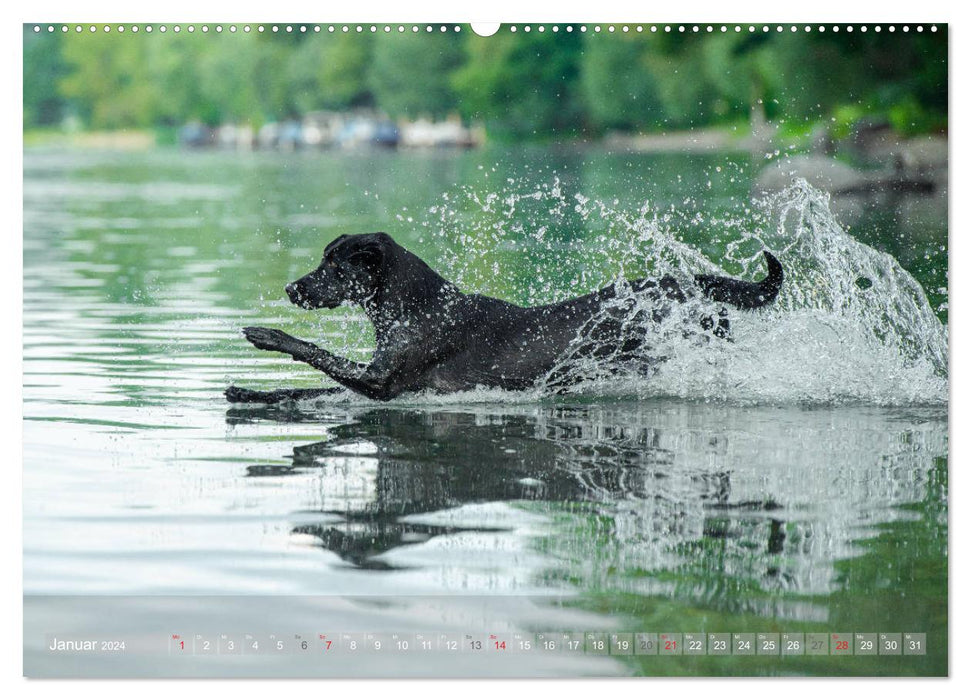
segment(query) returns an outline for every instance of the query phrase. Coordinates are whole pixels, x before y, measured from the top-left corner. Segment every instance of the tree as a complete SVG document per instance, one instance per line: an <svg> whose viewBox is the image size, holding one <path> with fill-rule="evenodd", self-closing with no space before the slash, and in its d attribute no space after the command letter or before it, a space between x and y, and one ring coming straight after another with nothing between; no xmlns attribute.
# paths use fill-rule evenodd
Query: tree
<svg viewBox="0 0 971 700"><path fill-rule="evenodd" d="M663 121L665 114L657 90L655 78L649 71L645 61L645 37L638 35L605 36L588 33L584 40L584 52L581 67L581 85L584 108L594 126L602 128L631 129L655 126Z"/></svg>
<svg viewBox="0 0 971 700"><path fill-rule="evenodd" d="M31 25L25 25L23 29L24 46L23 53L23 89L24 125L48 126L60 123L65 115L67 101L57 85L69 69L62 58L60 33L35 33Z"/></svg>
<svg viewBox="0 0 971 700"><path fill-rule="evenodd" d="M63 56L71 72L59 82L62 95L76 100L91 126L98 128L122 128L132 126L149 126L154 122L163 96L151 78L149 56L150 38L131 34L115 34L109 37L86 32L64 34L62 44Z"/></svg>
<svg viewBox="0 0 971 700"><path fill-rule="evenodd" d="M372 106L374 101L368 80L368 70L371 60L374 38L371 34L342 34L332 36L322 37L322 51L318 83L321 91L321 105L331 108L362 107Z"/></svg>
<svg viewBox="0 0 971 700"><path fill-rule="evenodd" d="M460 108L467 118L485 121L494 132L506 137L544 139L573 134L585 127L578 71L582 55L582 41L579 30L568 32L562 26L559 32L533 32L529 34L505 32L486 38L471 35L467 39L467 62L454 73L453 86L461 99Z"/></svg>
<svg viewBox="0 0 971 700"><path fill-rule="evenodd" d="M456 109L459 101L451 83L451 74L463 63L464 51L461 37L451 32L444 33L416 34L410 33L381 36L374 44L374 52L368 75L376 104L392 116L415 117L424 114L441 118Z"/></svg>

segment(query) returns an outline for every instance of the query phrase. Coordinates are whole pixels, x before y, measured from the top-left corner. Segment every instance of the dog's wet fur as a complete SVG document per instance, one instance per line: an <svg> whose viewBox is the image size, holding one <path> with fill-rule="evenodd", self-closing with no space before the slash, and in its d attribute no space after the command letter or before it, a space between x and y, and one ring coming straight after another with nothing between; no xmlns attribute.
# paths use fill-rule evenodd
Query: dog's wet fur
<svg viewBox="0 0 971 700"><path fill-rule="evenodd" d="M763 252L769 273L760 283L696 274L693 285L682 286L675 278L644 279L608 286L591 294L543 306L522 307L502 300L463 292L383 232L340 236L326 247L320 267L285 287L291 302L305 309L332 309L349 302L361 306L376 330L376 347L370 364L356 363L278 330L248 326L242 333L258 349L284 353L321 371L342 386L372 399L389 400L408 392L429 391L447 393L481 387L520 390L556 381L555 372L568 352L618 362L631 357L643 362L642 346L650 341L645 332L631 334L630 323L610 322L611 314L604 310L622 293L650 300L655 321L666 316L674 303L683 303L700 292L706 298L742 309L756 309L774 301L785 277L780 262L767 251ZM230 386L224 394L233 403L273 403L311 398L343 390L334 388L257 391ZM728 334L727 310L717 317L702 316L700 328L724 339ZM575 342L592 319L598 319L595 332L578 349Z"/></svg>

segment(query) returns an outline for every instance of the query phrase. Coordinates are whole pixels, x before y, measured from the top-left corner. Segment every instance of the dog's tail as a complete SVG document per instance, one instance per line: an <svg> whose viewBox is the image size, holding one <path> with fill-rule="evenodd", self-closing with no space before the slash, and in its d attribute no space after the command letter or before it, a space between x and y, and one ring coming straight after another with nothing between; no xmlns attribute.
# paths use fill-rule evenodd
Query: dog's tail
<svg viewBox="0 0 971 700"><path fill-rule="evenodd" d="M763 253L768 267L768 275L760 282L751 282L724 277L709 275L696 275L695 280L706 296L715 301L730 304L740 309L755 309L771 303L776 297L781 288L784 278L783 268L779 261L765 249Z"/></svg>

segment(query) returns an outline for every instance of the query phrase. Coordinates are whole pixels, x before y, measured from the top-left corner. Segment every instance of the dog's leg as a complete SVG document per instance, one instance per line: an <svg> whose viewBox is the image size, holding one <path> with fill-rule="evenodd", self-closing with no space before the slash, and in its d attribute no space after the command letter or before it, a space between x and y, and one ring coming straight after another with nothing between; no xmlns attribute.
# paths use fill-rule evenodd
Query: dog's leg
<svg viewBox="0 0 971 700"><path fill-rule="evenodd" d="M307 389L287 389L267 391L252 390L234 386L230 386L225 391L225 397L231 403L254 403L273 404L288 401L297 401L314 398L325 395L331 395L344 391L344 387L334 387Z"/></svg>
<svg viewBox="0 0 971 700"><path fill-rule="evenodd" d="M293 337L279 330L256 327L249 327L242 330L245 336L256 348L288 354L296 361L303 362L325 373L340 384L369 398L380 400L388 400L402 393L406 387L395 379L394 372L375 363L368 365L351 361L333 354L311 343Z"/></svg>

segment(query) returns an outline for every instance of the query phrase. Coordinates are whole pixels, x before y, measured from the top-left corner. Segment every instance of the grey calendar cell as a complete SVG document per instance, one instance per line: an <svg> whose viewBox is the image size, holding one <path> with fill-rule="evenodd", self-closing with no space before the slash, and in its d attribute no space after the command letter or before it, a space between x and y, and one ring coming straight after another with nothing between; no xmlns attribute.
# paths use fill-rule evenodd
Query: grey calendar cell
<svg viewBox="0 0 971 700"><path fill-rule="evenodd" d="M486 635L482 634L471 634L467 633L463 635L462 644L462 651L466 652L479 653L485 652L487 649L487 643Z"/></svg>
<svg viewBox="0 0 971 700"><path fill-rule="evenodd" d="M801 656L805 654L805 647L806 641L804 633L782 633L780 640L780 652L782 656Z"/></svg>
<svg viewBox="0 0 971 700"><path fill-rule="evenodd" d="M310 654L314 653L314 642L315 640L313 635L295 634L286 637L286 651L291 653Z"/></svg>
<svg viewBox="0 0 971 700"><path fill-rule="evenodd" d="M756 643L755 633L734 633L732 636L732 651L733 655L755 655Z"/></svg>
<svg viewBox="0 0 971 700"><path fill-rule="evenodd" d="M655 633L634 633L634 639L635 655L658 655L658 635Z"/></svg>
<svg viewBox="0 0 971 700"><path fill-rule="evenodd" d="M854 633L854 654L860 656L877 655L878 651L878 644L877 633Z"/></svg>
<svg viewBox="0 0 971 700"><path fill-rule="evenodd" d="M853 642L851 633L830 633L830 655L837 656L853 656Z"/></svg>
<svg viewBox="0 0 971 700"><path fill-rule="evenodd" d="M605 633L598 633L591 632L584 635L584 643L585 653L591 655L609 655L609 646L608 635Z"/></svg>
<svg viewBox="0 0 971 700"><path fill-rule="evenodd" d="M659 636L659 655L682 655L683 635L680 633L661 633Z"/></svg>
<svg viewBox="0 0 971 700"><path fill-rule="evenodd" d="M762 656L776 656L780 655L780 635L777 633L757 633L756 638L756 654Z"/></svg>
<svg viewBox="0 0 971 700"><path fill-rule="evenodd" d="M464 639L462 635L454 634L442 633L437 635L437 651L449 653L460 653L463 649Z"/></svg>
<svg viewBox="0 0 971 700"><path fill-rule="evenodd" d="M217 653L221 655L234 655L242 653L242 636L222 634L217 637Z"/></svg>
<svg viewBox="0 0 971 700"><path fill-rule="evenodd" d="M341 633L339 636L339 647L342 652L356 653L360 653L364 651L364 635L361 633Z"/></svg>
<svg viewBox="0 0 971 700"><path fill-rule="evenodd" d="M555 632L548 632L546 633L538 633L536 636L536 650L550 653L563 651L563 633Z"/></svg>
<svg viewBox="0 0 971 700"><path fill-rule="evenodd" d="M247 634L242 635L242 648L241 653L248 655L260 655L268 652L267 645L268 641L264 635Z"/></svg>
<svg viewBox="0 0 971 700"><path fill-rule="evenodd" d="M879 655L902 655L902 633L879 633Z"/></svg>
<svg viewBox="0 0 971 700"><path fill-rule="evenodd" d="M193 636L192 641L192 653L196 655L213 655L218 653L218 638L215 636L210 636L198 634Z"/></svg>
<svg viewBox="0 0 971 700"><path fill-rule="evenodd" d="M903 655L926 655L926 633L905 633L903 636Z"/></svg>
<svg viewBox="0 0 971 700"><path fill-rule="evenodd" d="M731 655L732 651L732 635L729 633L709 633L707 636L707 653L710 655L720 656L725 655Z"/></svg>
<svg viewBox="0 0 971 700"><path fill-rule="evenodd" d="M634 637L632 633L612 633L609 637L609 651L610 655L632 655L634 650Z"/></svg>
<svg viewBox="0 0 971 700"><path fill-rule="evenodd" d="M411 653L414 649L414 634L394 633L390 635L389 642L390 646L389 651L396 653Z"/></svg>
<svg viewBox="0 0 971 700"><path fill-rule="evenodd" d="M583 633L565 633L562 635L563 643L563 650L570 653L574 653L583 654L585 651L585 637Z"/></svg>
<svg viewBox="0 0 971 700"><path fill-rule="evenodd" d="M826 633L807 633L805 637L806 639L806 655L812 656L817 655L829 655L829 635Z"/></svg>
<svg viewBox="0 0 971 700"><path fill-rule="evenodd" d="M389 651L391 647L391 635L374 633L365 633L363 636L363 646L364 650L370 652L381 653Z"/></svg>
<svg viewBox="0 0 971 700"><path fill-rule="evenodd" d="M188 655L192 655L192 646L193 642L192 638L183 637L182 635L173 634L168 637L168 654ZM50 649L52 634L45 636L45 646Z"/></svg>
<svg viewBox="0 0 971 700"><path fill-rule="evenodd" d="M700 656L706 654L706 636L702 633L683 633L683 655L695 655Z"/></svg>
<svg viewBox="0 0 971 700"><path fill-rule="evenodd" d="M257 644L256 653L267 655L276 655L285 653L286 649L286 645L282 635L270 633L260 635L254 640ZM252 653L248 651L245 653Z"/></svg>
<svg viewBox="0 0 971 700"><path fill-rule="evenodd" d="M489 634L487 640L487 647L488 651L500 654L507 654L511 652L511 634Z"/></svg>
<svg viewBox="0 0 971 700"><path fill-rule="evenodd" d="M509 651L516 654L525 653L531 653L537 650L537 644L536 635L530 633L517 632L510 634L510 640Z"/></svg>
<svg viewBox="0 0 971 700"><path fill-rule="evenodd" d="M424 653L436 651L437 645L436 635L429 633L416 633L414 636L414 651L417 653Z"/></svg>

